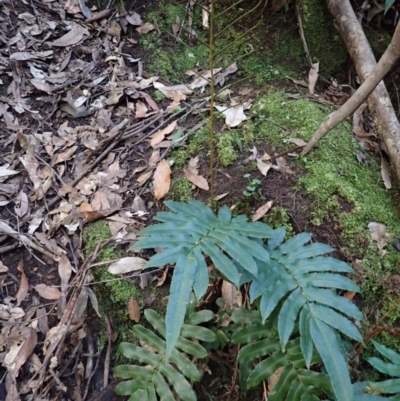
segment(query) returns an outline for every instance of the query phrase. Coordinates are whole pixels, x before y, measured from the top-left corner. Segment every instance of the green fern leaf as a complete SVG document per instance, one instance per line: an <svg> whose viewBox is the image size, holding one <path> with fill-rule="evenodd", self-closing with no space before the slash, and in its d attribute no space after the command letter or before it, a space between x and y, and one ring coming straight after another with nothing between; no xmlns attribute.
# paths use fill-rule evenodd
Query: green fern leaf
<svg viewBox="0 0 400 401"><path fill-rule="evenodd" d="M176 263L179 257L183 254L188 254L190 250L183 246L179 246L174 248L170 248L155 255L147 262L146 268L157 267L163 266L169 264Z"/></svg>
<svg viewBox="0 0 400 401"><path fill-rule="evenodd" d="M132 394L129 399L129 401L152 401L152 399L148 397L150 396L148 389L148 388L144 389L139 389Z"/></svg>
<svg viewBox="0 0 400 401"><path fill-rule="evenodd" d="M221 252L217 246L215 246L213 240L206 238L199 244L203 252L210 256L211 259L216 267L226 278L238 287L240 278L237 269L230 259Z"/></svg>
<svg viewBox="0 0 400 401"><path fill-rule="evenodd" d="M379 383L362 382L357 383L353 384L353 388L355 397L354 396L354 401L386 401L390 400L392 401L396 401L399 399L395 396L390 398L384 397L380 395L376 395L375 393L382 393L383 388L378 386ZM371 391L375 394L370 394ZM381 384L385 382L380 382Z"/></svg>
<svg viewBox="0 0 400 401"><path fill-rule="evenodd" d="M132 330L134 335L148 346L146 349L136 345L125 343L120 344L121 353L126 357L146 366L126 365L117 366L114 370L115 376L126 380L116 385L116 392L121 395L130 395L129 400L138 400L145 399L149 401L172 401L176 400L170 388L171 386L183 401L196 401L196 396L188 379L199 381L201 377L200 372L189 357L191 355L197 358L203 358L207 357L207 351L198 343L179 336L176 344L184 350L185 354L176 347L172 350L169 360L166 356L167 343L154 332L140 325L135 325ZM202 339L215 341L216 335L207 328L187 324L183 326L182 334L192 338ZM165 338L166 334L166 324L162 317L153 310L145 310L144 315L157 332ZM193 320L202 322L210 320L215 315L210 311L192 312Z"/></svg>
<svg viewBox="0 0 400 401"><path fill-rule="evenodd" d="M297 316L301 309L304 305L306 303L306 299L303 295L301 288L297 288L297 289L290 294L290 295L285 301L280 311L278 322L278 330L281 342L282 342L283 351L285 350L285 346L287 343L291 334L292 334Z"/></svg>
<svg viewBox="0 0 400 401"><path fill-rule="evenodd" d="M152 377L152 372L149 370L143 367L134 365L120 365L114 368L114 372L119 378L124 379L136 379L142 381L151 381Z"/></svg>
<svg viewBox="0 0 400 401"><path fill-rule="evenodd" d="M398 377L400 377L400 365L398 365L382 361L381 359L374 357L370 357L372 358L368 358L368 362L376 369L382 373L393 376Z"/></svg>
<svg viewBox="0 0 400 401"><path fill-rule="evenodd" d="M363 315L361 311L349 300L345 297L339 296L331 290L316 288L307 287L303 289L304 296L310 301L325 305L340 311L350 317L359 320L363 320Z"/></svg>
<svg viewBox="0 0 400 401"><path fill-rule="evenodd" d="M332 273L311 273L298 278L299 284L303 287L314 287L333 288L345 290L355 292L359 292L359 287L351 280L347 277Z"/></svg>
<svg viewBox="0 0 400 401"><path fill-rule="evenodd" d="M181 372L185 374L185 376L195 381L199 381L201 377L199 372L195 365L185 356L181 353L174 349L173 348L170 358L171 362L175 364ZM132 330L133 334L134 334L141 340L158 351L160 355L165 355L166 351L166 343L156 335L152 331L147 329L140 325L135 325Z"/></svg>
<svg viewBox="0 0 400 401"><path fill-rule="evenodd" d="M223 223L229 223L231 220L232 216L231 212L227 206L225 205L219 210L218 215L219 220Z"/></svg>
<svg viewBox="0 0 400 401"><path fill-rule="evenodd" d="M349 265L342 261L340 261L331 257L325 257L319 256L311 259L301 260L290 263L287 267L289 271L299 277L300 277L307 273L317 272L325 272L334 271L338 273L354 273L354 270Z"/></svg>
<svg viewBox="0 0 400 401"><path fill-rule="evenodd" d="M126 396L128 396L140 389L145 389L143 381L139 380L131 379L133 380L127 380L120 383L116 386L114 390L117 395Z"/></svg>
<svg viewBox="0 0 400 401"><path fill-rule="evenodd" d="M280 227L274 231L273 235L270 240L269 240L267 245L267 249L271 252L278 248L283 242L286 236L286 231L284 227Z"/></svg>
<svg viewBox="0 0 400 401"><path fill-rule="evenodd" d="M239 308L233 312L231 318L233 322L246 325L254 323L261 323L261 317L258 311L256 310L248 310L243 308Z"/></svg>
<svg viewBox="0 0 400 401"><path fill-rule="evenodd" d="M197 259L192 251L188 256L181 256L178 260L175 267L170 289L170 298L167 306L166 317L167 345L166 354L169 358L179 336L182 325L183 325L186 311L190 298L197 268L198 266Z"/></svg>
<svg viewBox="0 0 400 401"><path fill-rule="evenodd" d="M342 352L338 338L338 336L332 328L323 322L317 319L310 319L310 333L316 348L321 356L331 381L337 400L344 401L352 401L354 397L350 379L346 360Z"/></svg>
<svg viewBox="0 0 400 401"><path fill-rule="evenodd" d="M252 325L248 325L245 327L235 332L232 336L232 342L235 344L246 344L264 337L268 337L274 334L268 321L263 324L260 323Z"/></svg>
<svg viewBox="0 0 400 401"><path fill-rule="evenodd" d="M303 233L296 235L287 241L280 247L280 251L284 254L290 252L290 253L295 252L301 247L308 243L311 239L312 235L308 233Z"/></svg>
<svg viewBox="0 0 400 401"><path fill-rule="evenodd" d="M154 370L153 381L154 385L157 392L160 398L160 401L175 401L175 398L168 385L161 374L159 372L155 371Z"/></svg>
<svg viewBox="0 0 400 401"><path fill-rule="evenodd" d="M310 369L312 357L313 357L313 344L310 331L310 322L311 316L309 308L307 304L301 311L299 320L300 342L302 353L304 357L307 369Z"/></svg>
<svg viewBox="0 0 400 401"><path fill-rule="evenodd" d="M381 344L373 340L372 341L372 342L377 351L382 355L387 358L394 364L400 365L400 354Z"/></svg>
<svg viewBox="0 0 400 401"><path fill-rule="evenodd" d="M192 325L184 324L182 328L181 335L182 337L189 338L194 338L204 342L212 342L216 340L216 337L214 333L210 330L204 327L200 327L195 325Z"/></svg>
<svg viewBox="0 0 400 401"><path fill-rule="evenodd" d="M255 387L263 381L269 378L279 367L286 366L289 362L285 354L280 350L274 354L266 359L259 363L250 374L247 380L248 389L249 388Z"/></svg>
<svg viewBox="0 0 400 401"><path fill-rule="evenodd" d="M188 318L187 323L193 325L198 325L202 323L208 322L214 318L214 314L212 311L208 310L200 310L202 311L192 313Z"/></svg>
<svg viewBox="0 0 400 401"><path fill-rule="evenodd" d="M244 346L239 352L237 358L238 362L243 363L253 361L257 358L271 353L280 350L279 342L277 336L271 336L270 338L264 339Z"/></svg>
<svg viewBox="0 0 400 401"><path fill-rule="evenodd" d="M184 337L180 336L177 341L175 347L192 356L202 359L207 356L207 351L199 344L188 340ZM145 312L145 317L149 322L158 332L163 338L167 338L165 323L159 314L153 310L147 309Z"/></svg>
<svg viewBox="0 0 400 401"><path fill-rule="evenodd" d="M358 342L363 343L363 338L361 334L355 325L349 320L345 317L334 310L325 306L317 304L310 304L309 306L314 319L317 319L323 322Z"/></svg>
<svg viewBox="0 0 400 401"><path fill-rule="evenodd" d="M164 375L168 380L171 385L182 400L187 401L196 401L196 396L190 384L181 373L180 373L170 365L163 361L159 366L160 373Z"/></svg>
<svg viewBox="0 0 400 401"><path fill-rule="evenodd" d="M207 291L209 282L209 275L207 265L203 255L201 249L197 247L198 248L194 248L193 252L197 262L197 266L195 274L195 280L193 286L193 290L198 301L204 296Z"/></svg>
<svg viewBox="0 0 400 401"><path fill-rule="evenodd" d="M264 322L270 315L281 300L290 292L295 289L298 285L294 279L290 276L285 276L280 280L276 282L272 282L275 286L270 293L266 292L262 295L261 299L260 308L262 316Z"/></svg>
<svg viewBox="0 0 400 401"><path fill-rule="evenodd" d="M302 260L310 258L319 256L333 251L333 248L325 244L316 243L306 246L301 246L294 250L290 250L286 256L281 257L281 263L286 263L293 262L297 260ZM282 251L282 246L281 249Z"/></svg>

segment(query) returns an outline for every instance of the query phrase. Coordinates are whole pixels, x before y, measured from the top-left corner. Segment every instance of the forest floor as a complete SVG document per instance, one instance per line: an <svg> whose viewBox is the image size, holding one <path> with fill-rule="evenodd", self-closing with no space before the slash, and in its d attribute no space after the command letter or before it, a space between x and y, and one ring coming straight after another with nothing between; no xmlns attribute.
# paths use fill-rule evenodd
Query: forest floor
<svg viewBox="0 0 400 401"><path fill-rule="evenodd" d="M116 6L102 18L90 20L76 2L36 1L29 3L3 1L0 16L0 142L3 150L0 156L0 362L0 398L19 400L33 395L34 399L83 400L113 380L112 366L125 361L117 349L120 341L135 341L131 329L134 322L143 321L143 309L165 310L171 268L142 274L140 263L127 272L123 257L135 256L145 261L150 254L126 251L142 228L152 223L157 212L166 209L162 202L167 199L185 202L195 199L208 203L210 194L208 82L198 76L209 74L207 40L201 8L193 3L193 22L189 19L186 4L134 2ZM383 145L375 135L367 108L332 132L306 158L300 155L301 146L310 138L326 115L344 102L357 82L343 46L335 34L326 9L302 10L311 55L320 61L320 76L310 95L309 70L293 10L274 12L267 6L263 21L259 17L263 6L247 3L233 8L214 23L219 34L214 44L218 111L215 134L215 193L219 208L226 204L235 215L242 214L275 227L285 226L288 237L301 232L313 233L312 241L328 244L335 249L334 256L349 263L355 270L354 279L362 292L351 297L367 317L362 332L378 331L377 340L400 352L400 344L385 328L399 329L400 309L398 285L400 281L400 255L396 240L400 233L399 194ZM264 389L240 396L234 381L236 367L232 362L232 348L215 354L202 381L194 386L199 400L236 399L260 400ZM221 280L215 279L206 305L217 312L221 294ZM369 375L362 362L353 368L355 376L365 379ZM394 94L399 77L394 73L387 79ZM110 393L95 393L92 399L112 399ZM379 34L371 28L369 35L376 38ZM373 353L367 347L363 356ZM106 5L94 4L101 11Z"/></svg>

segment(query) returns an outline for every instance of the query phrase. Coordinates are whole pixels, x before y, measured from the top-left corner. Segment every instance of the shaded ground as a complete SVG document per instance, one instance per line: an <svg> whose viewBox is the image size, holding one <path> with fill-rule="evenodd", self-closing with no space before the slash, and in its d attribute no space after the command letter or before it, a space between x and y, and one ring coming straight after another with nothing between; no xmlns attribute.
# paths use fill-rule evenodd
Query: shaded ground
<svg viewBox="0 0 400 401"><path fill-rule="evenodd" d="M147 41L135 31L136 26L127 25L126 32L118 31L110 18L90 28L90 34L98 48L86 42L60 47L46 46L47 41L54 41L67 32L62 19L62 5L44 3L37 8L19 4L1 11L2 38L15 40L11 53L44 51L49 48L55 49L55 55L48 58L34 57L9 63L7 47L2 47L0 63L1 142L3 149L0 160L22 173L14 178L2 180L1 185L3 206L0 211L1 218L19 233L28 233L34 217L42 218L38 232L44 235L34 241L56 256L55 249L64 251L75 274L65 298L72 299L84 276L82 265L92 252L97 253L92 263L120 258L138 231L150 222L157 211L163 208L162 201L154 198L154 187L151 182L155 166L149 161L155 150L144 136L164 128L175 116L166 113L157 121L150 120L157 114L141 90L156 100L158 107L165 110L171 102L152 88L131 87L127 82L135 81L141 67L131 60L143 57L144 79L160 74L159 82L168 84L171 66L154 61L154 50L165 50L169 57L174 54L174 42L168 34L157 34ZM234 213L246 213L250 218L262 203L273 200L273 208L262 220L275 227L285 225L289 233L312 232L314 241L327 243L337 250L335 256L355 265L358 259L381 263L375 245L367 234L367 223L384 218L374 210L363 215L362 232L345 225L340 218L357 213L358 204L350 201L349 193L340 188L326 196L334 200L335 209L324 209L319 224L314 224L319 203L316 191L305 185L299 185L299 179L312 170L312 163L289 157L284 158L292 173L271 169L265 177L256 169L255 162L244 163L250 154L249 149L256 145L258 154L276 154L291 147L267 132L243 141L242 151L232 138L244 134L239 130L222 129L223 119L218 119L218 135L227 135L230 146L236 151L236 160L224 167L219 160L216 170L216 194L228 193L219 203L230 206ZM60 365L60 379L68 390L65 396L50 375L36 390L40 395L44 391L59 399L79 399L102 387L107 339L112 338L118 343L122 334L118 332L121 315L127 322L126 300L133 296L132 287L140 286L140 277L119 281L120 288L108 291L124 293L118 303L100 307L108 310L120 308L122 313L111 317L113 335L105 336L105 324L91 307L79 316L77 327L59 348ZM7 305L16 305L14 298L22 286L20 261L30 287L19 305L26 314L22 321L26 327L39 305L48 313L47 328L39 328L35 354L40 361L47 355L42 346L51 328L60 328L60 311L65 311L65 305L39 296L36 285L60 288L60 265L58 257L51 258L19 244L18 248L1 253L1 261L9 270L1 276L3 302ZM367 289L373 288L365 302L369 312L376 310L383 312L392 306L383 301L381 305L369 304L375 294L383 291L392 294L399 263L396 253L390 247L388 259L371 279L365 266L360 266L360 279ZM218 359L210 364L211 375L206 374L196 389L200 399L237 399L238 394L232 381L235 369L229 359L224 369L219 369ZM281 77L284 73L296 71L304 79L308 69L296 59L279 66L263 64L255 57L249 64L258 79L246 82L248 88L264 85L279 68L280 75L274 86L301 95L301 88L295 88ZM200 156L199 173L209 180L207 147L194 148L190 138L181 148L163 153L168 147L159 149L162 157L174 159L177 164L172 173L173 179L180 177L190 157ZM45 29L29 43L28 36L22 41L17 36L17 30L32 26L21 17L25 13L36 15L34 19L45 25L47 19L62 26L59 31L51 31L49 40ZM204 95L197 92L179 106L190 114L180 125L184 134L206 114L206 110L198 109L195 102ZM114 141L118 144L108 155L88 172L87 187L96 179L97 185L89 189L74 184L72 189L61 184L69 183ZM22 167L19 158L37 157L41 183L50 175L52 180L44 199L38 199L38 188L34 186L32 169ZM103 217L108 217L106 237L99 235L91 248L82 236L84 227ZM68 97L76 100L84 95L86 107L101 98L103 102L94 114L76 118L78 114L89 110L61 106ZM242 195L250 179L243 177L247 173L260 181L261 196L249 199ZM373 156L369 191L383 188ZM94 353L96 357L96 369L91 371L90 385L81 370ZM21 191L29 197L29 210L17 219L15 207L26 199L19 196ZM208 192L190 187L185 195L208 202ZM392 224L382 220L396 234L400 234L396 213L391 210L387 213ZM294 20L293 14L282 14L280 19L268 23L269 32L282 22ZM133 2L124 9L144 15L144 4ZM291 115L280 135L288 129L297 137L296 125ZM354 169L349 174L344 165L331 173L354 178ZM131 138L119 140L131 127L137 125L138 133ZM84 18L69 8L67 21L80 21ZM112 280L101 275L96 266L94 282ZM19 380L24 381L31 377L27 368L20 371ZM136 294L142 308L147 306L148 293L144 296ZM111 399L112 393L93 395L93 400ZM144 116L139 113L138 98L148 108ZM115 241L110 251L102 241L110 237ZM64 62L66 74L59 78L55 73ZM242 399L255 400L261 397L261 390ZM125 117L129 121L121 129L112 131ZM17 243L8 237L0 245L5 247ZM170 19L167 9L160 5L159 13ZM288 55L276 54L275 60L286 61ZM147 276L150 282L160 278L160 273ZM275 39L268 34L264 40L272 44ZM192 150L179 159L178 151ZM30 106L20 114L19 104ZM51 77L42 80L37 70ZM79 338L79 328L85 331L86 337ZM145 129L138 124L153 121ZM123 39L122 57L117 53ZM224 349L224 358L234 351ZM395 329L399 325L394 313L393 318ZM97 51L98 63L91 64ZM65 154L60 163L55 159L61 154ZM350 236L357 246L348 245ZM102 244L102 250L95 250L96 244ZM179 200L172 192L166 196ZM255 115L250 124L262 117ZM320 182L321 190L325 190L325 182ZM249 72L239 70L239 77ZM320 94L326 86L319 84ZM62 196L49 207L57 195ZM392 201L389 197L382 209ZM50 164L52 174L45 169ZM241 84L233 90L239 92ZM368 259L367 251L374 256Z"/></svg>

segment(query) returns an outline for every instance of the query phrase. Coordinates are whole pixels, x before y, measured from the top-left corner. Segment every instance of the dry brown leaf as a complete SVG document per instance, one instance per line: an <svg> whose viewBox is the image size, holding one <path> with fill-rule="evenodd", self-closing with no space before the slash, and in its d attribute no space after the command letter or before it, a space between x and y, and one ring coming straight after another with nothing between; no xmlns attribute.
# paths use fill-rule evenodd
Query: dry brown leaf
<svg viewBox="0 0 400 401"><path fill-rule="evenodd" d="M63 152L57 155L57 157L54 163L54 164L58 164L67 161L69 161L74 154L78 148L78 146L73 146L69 148L68 148Z"/></svg>
<svg viewBox="0 0 400 401"><path fill-rule="evenodd" d="M154 174L153 180L154 192L155 197L157 200L161 199L169 192L171 179L171 169L168 162L165 160L159 161L159 163Z"/></svg>
<svg viewBox="0 0 400 401"><path fill-rule="evenodd" d="M266 162L266 163L261 160L262 159L257 159L256 162L257 162L257 166L262 175L266 176L268 172L272 166L272 163L270 162Z"/></svg>
<svg viewBox="0 0 400 401"><path fill-rule="evenodd" d="M289 141L287 142L290 142L296 145L297 146L306 146L307 142L306 142L303 140L299 138L291 138L287 140Z"/></svg>
<svg viewBox="0 0 400 401"><path fill-rule="evenodd" d="M158 277L158 282L156 286L157 287L158 287L162 286L165 282L168 274L169 268L170 267L167 267L163 270L162 275L159 279Z"/></svg>
<svg viewBox="0 0 400 401"><path fill-rule="evenodd" d="M309 92L312 96L314 93L314 88L318 78L319 66L319 62L313 64L309 72L308 82L308 86Z"/></svg>
<svg viewBox="0 0 400 401"><path fill-rule="evenodd" d="M252 220L253 222L258 220L266 214L270 209L273 203L273 201L269 201L257 209L255 213L252 218Z"/></svg>
<svg viewBox="0 0 400 401"><path fill-rule="evenodd" d="M15 201L16 205L15 204L14 210L16 215L21 218L28 212L29 208L29 203L28 196L21 190L17 197Z"/></svg>
<svg viewBox="0 0 400 401"><path fill-rule="evenodd" d="M150 171L145 173L144 173L140 175L137 179L138 183L141 185L142 185L147 182L150 178L152 174L152 171Z"/></svg>
<svg viewBox="0 0 400 401"><path fill-rule="evenodd" d="M147 22L141 26L137 28L136 27L136 31L140 34L145 34L155 29L155 26L152 24L148 22Z"/></svg>
<svg viewBox="0 0 400 401"><path fill-rule="evenodd" d="M141 270L146 266L147 262L148 261L144 259L139 257L125 257L111 264L108 268L108 272L111 274L123 274L135 271Z"/></svg>
<svg viewBox="0 0 400 401"><path fill-rule="evenodd" d="M165 136L173 132L177 125L177 120L175 120L166 127L163 129L157 132L153 135L151 140L150 143L153 148L163 140Z"/></svg>
<svg viewBox="0 0 400 401"><path fill-rule="evenodd" d="M61 295L61 291L59 289L55 287L51 287L44 284L39 284L34 287L35 289L39 294L42 298L50 300L57 300L59 299Z"/></svg>
<svg viewBox="0 0 400 401"><path fill-rule="evenodd" d="M368 224L369 232L370 230L372 240L376 242L381 256L384 256L385 252L387 251L383 249L386 247L388 240L388 235L386 232L386 226L380 223L372 222Z"/></svg>
<svg viewBox="0 0 400 401"><path fill-rule="evenodd" d="M15 326L11 331L10 335L10 339L12 344L9 349L8 353L4 356L4 364L15 379L17 375L19 370L22 366L28 359L31 355L34 349L37 344L37 336L36 332L33 328L29 327L19 327Z"/></svg>
<svg viewBox="0 0 400 401"><path fill-rule="evenodd" d="M145 92L139 91L138 93L145 99L147 103L154 111L158 111L160 110L156 102Z"/></svg>
<svg viewBox="0 0 400 401"><path fill-rule="evenodd" d="M138 100L135 105L136 112L135 114L135 118L145 118L147 114L147 107L142 101Z"/></svg>
<svg viewBox="0 0 400 401"><path fill-rule="evenodd" d="M294 174L294 173L287 165L286 161L284 157L279 157L275 159L277 164L278 170L288 174Z"/></svg>
<svg viewBox="0 0 400 401"><path fill-rule="evenodd" d="M387 165L383 159L381 161L381 176L382 178L386 189L391 189L392 187L391 179L390 178L390 174Z"/></svg>
<svg viewBox="0 0 400 401"><path fill-rule="evenodd" d="M223 280L221 290L223 301L224 299L225 308L229 310L233 310L236 309L242 305L242 295L239 289L233 284L225 280Z"/></svg>
<svg viewBox="0 0 400 401"><path fill-rule="evenodd" d="M17 301L16 305L20 305L21 303L26 297L28 293L29 289L29 285L27 277L25 273L24 272L24 267L22 259L18 264L17 269L21 274L20 286L15 297Z"/></svg>
<svg viewBox="0 0 400 401"><path fill-rule="evenodd" d="M198 169L197 169L199 158L197 155L195 158L191 158L189 162L188 168L184 170L184 174L186 178L195 185L200 188L207 191L209 190L209 186L207 180L202 176L198 174Z"/></svg>
<svg viewBox="0 0 400 401"><path fill-rule="evenodd" d="M65 47L73 45L78 43L82 40L84 35L90 36L88 30L79 25L74 25L74 27L67 33L61 37L52 42L53 47L54 46L61 47Z"/></svg>
<svg viewBox="0 0 400 401"><path fill-rule="evenodd" d="M8 267L4 265L2 261L0 261L0 273L4 273L9 271L9 268Z"/></svg>
<svg viewBox="0 0 400 401"><path fill-rule="evenodd" d="M351 291L347 291L343 296L345 298L351 300L355 297L356 293L356 292Z"/></svg>
<svg viewBox="0 0 400 401"><path fill-rule="evenodd" d="M187 86L182 84L171 86L167 86L158 82L154 82L153 85L156 89L160 90L165 96L171 99L173 99L177 97L177 96L188 95L192 94L193 91Z"/></svg>
<svg viewBox="0 0 400 401"><path fill-rule="evenodd" d="M61 255L59 262L58 268L58 272L61 280L61 292L65 292L68 286L68 282L71 276L72 272L72 267L70 262L66 255Z"/></svg>
<svg viewBox="0 0 400 401"><path fill-rule="evenodd" d="M244 121L248 119L246 115L244 113L244 108L243 104L236 104L238 105L228 106L215 106L219 112L220 111L225 117L225 124L229 126L230 127L235 127L239 125Z"/></svg>
<svg viewBox="0 0 400 401"><path fill-rule="evenodd" d="M222 199L227 196L230 192L227 192L216 196L215 199L217 201L221 200Z"/></svg>
<svg viewBox="0 0 400 401"><path fill-rule="evenodd" d="M128 304L128 308L129 318L137 323L140 321L140 308L138 303L135 297L132 296L129 300Z"/></svg>
<svg viewBox="0 0 400 401"><path fill-rule="evenodd" d="M279 380L284 369L283 365L282 367L281 365L268 379L268 392L270 393L274 393L273 389L274 389Z"/></svg>
<svg viewBox="0 0 400 401"><path fill-rule="evenodd" d="M37 308L36 315L38 319L38 327L41 333L43 333L45 336L48 331L49 331L48 318L46 310L44 307L39 307L41 308Z"/></svg>

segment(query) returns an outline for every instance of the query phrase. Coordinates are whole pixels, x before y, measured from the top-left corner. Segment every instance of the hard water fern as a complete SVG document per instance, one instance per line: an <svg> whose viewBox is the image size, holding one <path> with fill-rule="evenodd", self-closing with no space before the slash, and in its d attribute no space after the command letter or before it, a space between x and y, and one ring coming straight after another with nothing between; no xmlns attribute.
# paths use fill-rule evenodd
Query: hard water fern
<svg viewBox="0 0 400 401"><path fill-rule="evenodd" d="M328 375L320 372L309 370L301 350L300 339L298 335L287 343L283 352L275 321L271 319L263 323L260 313L256 314L252 311L241 309L233 313L232 320L236 323L241 323L245 326L233 334L231 342L243 345L238 355L241 374L245 369L249 372L246 379L246 389L252 388L271 378L278 369L280 369L279 378L274 387L268 395L268 400L275 401L281 401L288 400L292 401L319 400L319 394L324 393L331 397L333 393L331 383ZM321 363L322 361L318 353L314 350L311 360L313 364ZM255 360L260 361L253 368Z"/></svg>
<svg viewBox="0 0 400 401"><path fill-rule="evenodd" d="M331 379L336 397L340 400L351 400L353 395L346 356L342 348L341 334L359 342L363 342L362 336L353 321L364 319L361 311L349 300L336 294L336 290L353 291L358 292L358 287L353 281L341 274L354 272L352 268L347 264L334 258L321 256L332 251L331 247L318 243L307 245L311 238L310 234L302 233L284 242L285 229L278 229L279 236L268 242L267 248L270 253L270 262L259 262L259 275L250 285L250 302L254 302L259 298L259 307L264 322L278 306L279 311L277 326L280 341L284 352L298 320L300 336L300 347L308 369L312 361L314 345L320 355Z"/></svg>
<svg viewBox="0 0 400 401"><path fill-rule="evenodd" d="M272 238L275 231L260 222L248 223L246 216L232 218L229 208L223 207L217 216L205 205L198 201L193 201L187 204L171 201L164 202L172 212L159 212L154 219L162 223L145 228L138 234L145 236L132 247L136 249L153 248L163 248L164 251L153 256L148 263L146 268L157 267L173 263L175 267L170 289L170 296L167 308L166 320L167 338L167 357L171 354L180 332L192 290L193 290L198 300L204 295L208 287L209 279L205 255L209 256L215 266L226 279L238 286L242 283L238 266L246 272L249 277L254 278L259 274L256 260L269 262L269 252L261 245L250 238Z"/></svg>
<svg viewBox="0 0 400 401"><path fill-rule="evenodd" d="M169 264L175 264L166 316L166 357L172 356L179 337L192 290L199 300L206 292L209 281L206 257L208 257L224 278L239 287L244 283L250 283L250 302L258 307L261 317L261 325L268 323L272 313L276 313L276 332L269 341L275 341L275 358L282 358L279 363L294 362L289 358L290 350L299 350L304 378L316 379L314 373L308 373L317 351L329 376L335 398L341 401L350 401L355 399L347 364L347 358L342 346L342 335L362 343L362 337L353 321L364 318L358 308L350 300L338 295L336 291L358 291L357 284L342 274L354 272L349 265L332 257L322 256L334 250L327 245L316 243L309 245L311 234L299 234L284 243L285 232L283 228L275 230L261 222L248 222L246 216L232 217L228 207L222 207L217 215L201 202L193 201L187 204L170 201L165 203L171 211L158 213L154 218L161 223L146 228L138 234L142 236L133 248L160 248L164 250L153 256L146 267L157 267ZM267 373L255 371L248 379L251 386ZM291 391L293 383L289 380L280 394ZM300 334L293 338L296 325ZM293 372L287 368L286 375L293 376Z"/></svg>
<svg viewBox="0 0 400 401"><path fill-rule="evenodd" d="M196 397L189 380L200 381L201 375L198 369L189 357L200 359L206 358L208 353L197 341L214 342L216 337L212 331L198 325L207 321L215 315L210 311L195 312L188 317L188 324L183 325L182 330L169 359L166 358L166 332L164 319L152 309L145 310L145 316L148 321L161 336L140 325L135 325L132 330L143 346L136 345L129 343L120 343L120 350L125 357L137 361L138 365L119 365L114 370L115 376L124 380L116 386L115 391L118 395L130 396L129 401L176 401L172 390L184 401L195 401Z"/></svg>

